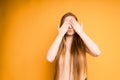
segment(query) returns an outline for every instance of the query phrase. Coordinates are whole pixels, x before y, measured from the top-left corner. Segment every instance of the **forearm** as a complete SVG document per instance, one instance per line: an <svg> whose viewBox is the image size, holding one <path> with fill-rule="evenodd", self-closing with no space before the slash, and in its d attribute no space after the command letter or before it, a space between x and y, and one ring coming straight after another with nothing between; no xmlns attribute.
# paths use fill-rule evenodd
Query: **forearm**
<svg viewBox="0 0 120 80"><path fill-rule="evenodd" d="M101 52L96 44L82 31L78 31L80 32L78 33L80 37L81 37L86 46L88 50L88 54L89 53L94 56L96 56L100 55L100 51Z"/></svg>
<svg viewBox="0 0 120 80"><path fill-rule="evenodd" d="M48 51L47 56L47 60L51 62L55 59L56 56L61 42L64 35L60 34L59 33L52 45Z"/></svg>

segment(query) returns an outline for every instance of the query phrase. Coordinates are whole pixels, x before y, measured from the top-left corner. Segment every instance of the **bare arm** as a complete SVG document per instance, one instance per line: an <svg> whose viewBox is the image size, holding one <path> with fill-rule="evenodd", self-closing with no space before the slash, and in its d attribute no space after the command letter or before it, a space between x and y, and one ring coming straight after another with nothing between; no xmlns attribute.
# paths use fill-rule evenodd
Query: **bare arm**
<svg viewBox="0 0 120 80"><path fill-rule="evenodd" d="M82 31L82 26L80 26L78 22L74 20L73 21L72 19L71 24L77 33L82 39L86 46L86 49L88 53L94 56L99 56L101 52L96 44Z"/></svg>
<svg viewBox="0 0 120 80"><path fill-rule="evenodd" d="M94 56L99 56L101 52L96 44L83 32L80 32L78 33L84 42L86 46L86 49L88 53Z"/></svg>
<svg viewBox="0 0 120 80"><path fill-rule="evenodd" d="M54 61L55 58L57 54L60 44L62 40L62 39L67 31L68 29L68 24L69 26L68 22L67 22L63 23L63 24L59 30L59 34L57 36L55 40L48 51L47 56L47 60L51 62Z"/></svg>
<svg viewBox="0 0 120 80"><path fill-rule="evenodd" d="M51 62L53 61L57 54L59 47L60 44L62 40L62 37L59 33L58 35L50 48L47 54L47 60Z"/></svg>

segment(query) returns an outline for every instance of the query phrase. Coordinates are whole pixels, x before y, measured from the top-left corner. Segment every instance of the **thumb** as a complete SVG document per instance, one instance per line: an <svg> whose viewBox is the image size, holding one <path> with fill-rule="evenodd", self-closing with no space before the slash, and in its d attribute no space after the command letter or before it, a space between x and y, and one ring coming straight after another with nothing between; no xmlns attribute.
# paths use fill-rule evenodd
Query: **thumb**
<svg viewBox="0 0 120 80"><path fill-rule="evenodd" d="M83 29L83 23L81 21L80 27L81 25L81 29Z"/></svg>
<svg viewBox="0 0 120 80"><path fill-rule="evenodd" d="M60 27L58 25L57 29L59 33L60 30Z"/></svg>

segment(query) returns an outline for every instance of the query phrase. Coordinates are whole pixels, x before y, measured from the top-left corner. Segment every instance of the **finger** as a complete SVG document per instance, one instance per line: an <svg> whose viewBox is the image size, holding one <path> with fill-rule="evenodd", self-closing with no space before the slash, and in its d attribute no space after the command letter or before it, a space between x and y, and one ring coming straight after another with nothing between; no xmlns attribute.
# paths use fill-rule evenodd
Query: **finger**
<svg viewBox="0 0 120 80"><path fill-rule="evenodd" d="M60 27L58 25L57 29L59 32Z"/></svg>
<svg viewBox="0 0 120 80"><path fill-rule="evenodd" d="M81 27L83 31L83 24L81 24Z"/></svg>
<svg viewBox="0 0 120 80"><path fill-rule="evenodd" d="M73 27L76 27L76 22L74 21L72 21L71 24Z"/></svg>

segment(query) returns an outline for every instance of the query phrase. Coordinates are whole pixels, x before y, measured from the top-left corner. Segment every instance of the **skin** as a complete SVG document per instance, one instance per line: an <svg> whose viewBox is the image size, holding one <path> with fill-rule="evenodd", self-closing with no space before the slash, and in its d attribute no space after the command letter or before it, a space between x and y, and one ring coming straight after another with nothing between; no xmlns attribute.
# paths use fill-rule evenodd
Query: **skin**
<svg viewBox="0 0 120 80"><path fill-rule="evenodd" d="M86 50L90 55L95 56L99 56L101 52L98 47L85 33L86 32L83 32L82 26L77 22L73 16L69 16L65 18L63 25L59 28L59 32L58 35L50 48L47 55L47 60L51 62L54 60L57 54L57 52L59 48L60 42L61 44L62 39L66 33L67 37L66 35L66 43L67 49L68 47L70 51L71 41L72 43L73 34L76 32L81 38L85 44L86 46Z"/></svg>
<svg viewBox="0 0 120 80"><path fill-rule="evenodd" d="M61 79L59 80L69 80L69 68L68 64L70 60L70 52L71 44L73 39L73 35L76 33L79 35L85 44L86 46L86 50L90 55L94 56L98 56L100 55L100 51L96 44L84 33L82 27L76 20L73 16L69 16L64 19L64 23L62 25L59 29L59 32L55 40L49 50L47 55L47 59L49 62L53 62L57 54L57 52L58 50L63 37L64 37L65 33L66 35L66 41L65 43L66 47L65 60L64 63L65 61L64 69L66 70L62 71L65 73L60 73L61 77L60 77ZM60 65L60 68L62 68L62 65ZM86 75L83 75L83 79L85 76ZM72 78L70 75L71 79L72 79Z"/></svg>

